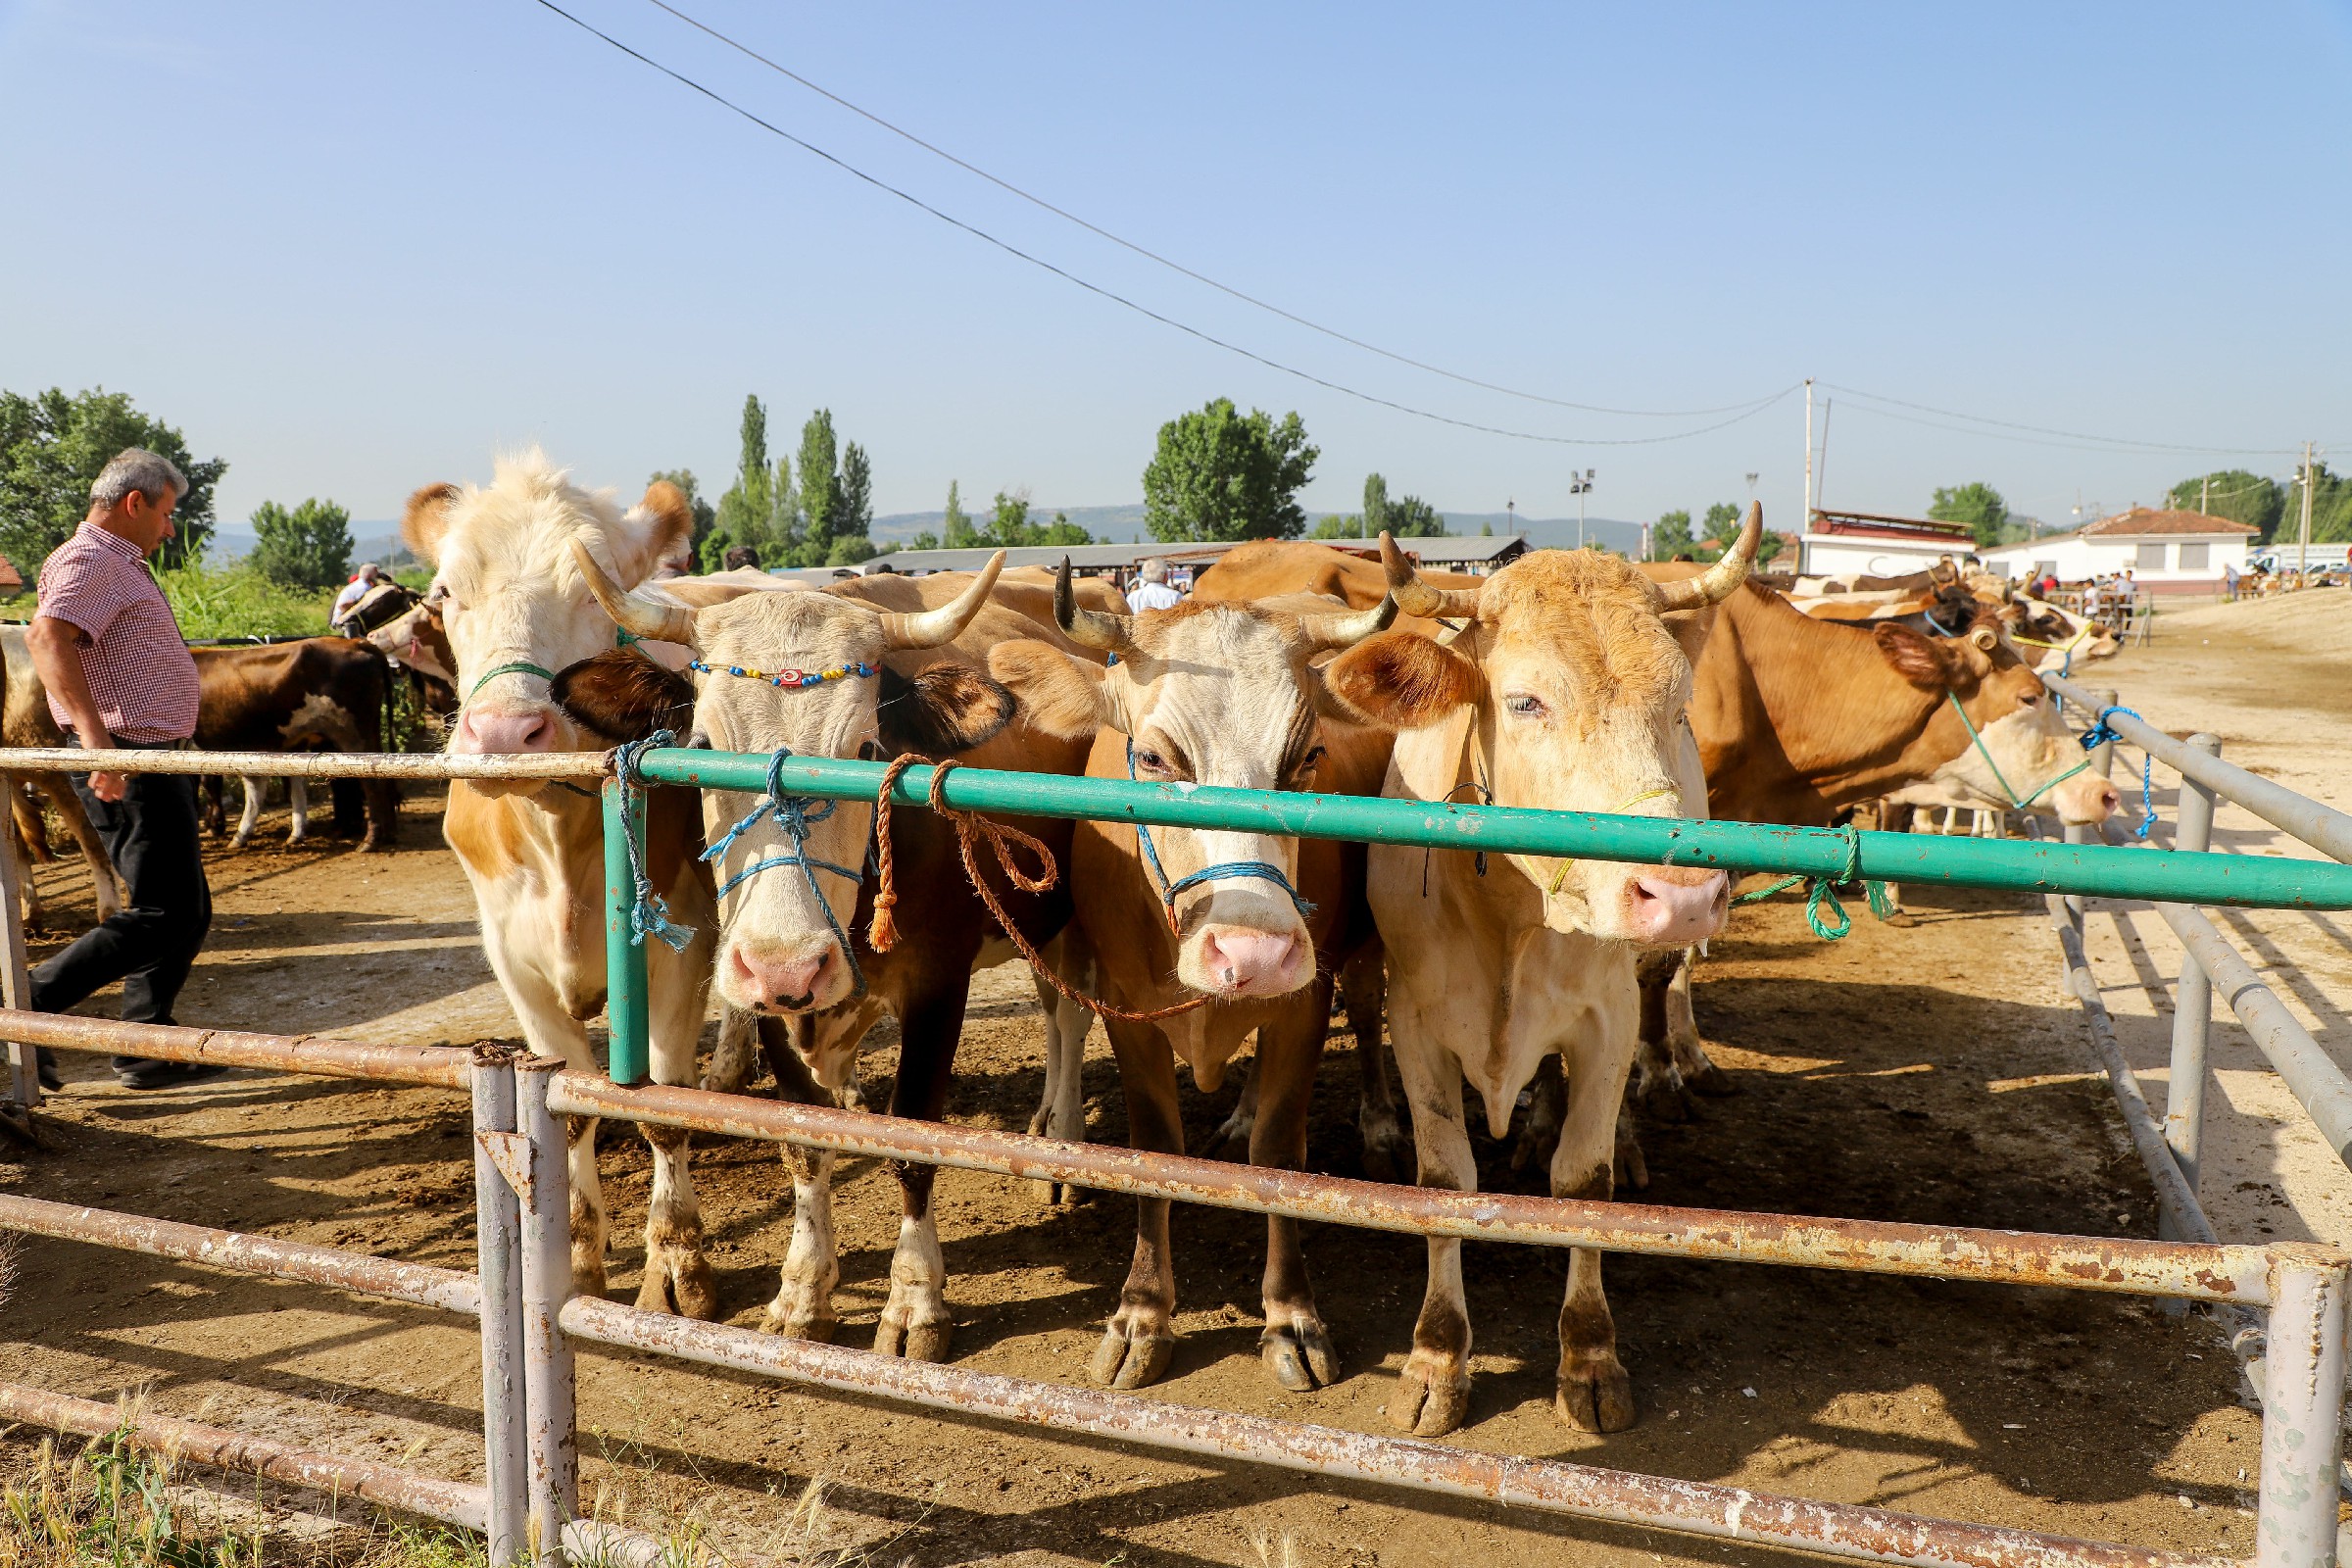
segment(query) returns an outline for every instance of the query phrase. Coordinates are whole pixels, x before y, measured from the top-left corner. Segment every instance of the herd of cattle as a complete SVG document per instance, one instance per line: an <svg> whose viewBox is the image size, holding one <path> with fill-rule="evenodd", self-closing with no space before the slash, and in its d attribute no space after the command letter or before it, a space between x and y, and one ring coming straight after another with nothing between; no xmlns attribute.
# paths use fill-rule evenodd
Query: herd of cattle
<svg viewBox="0 0 2352 1568"><path fill-rule="evenodd" d="M362 640L207 652L203 746L376 748L389 661L437 685L455 754L598 751L666 730L723 752L939 760L1051 774L1828 826L1876 802L1937 802L2100 822L2119 801L2082 758L2020 645L2076 660L2105 652L2059 612L1958 578L1794 599L1749 580L1761 512L1718 564L1637 565L1598 552L1538 551L1482 579L1421 572L1386 538L1380 563L1312 543L1253 543L1225 555L1178 609L1134 614L1108 586L1034 570L850 578L819 591L654 574L692 528L684 497L662 482L628 511L532 454L500 464L489 486L435 484L410 498L403 530L441 590ZM660 788L649 793L645 867L684 945L649 942L652 1077L740 1092L763 1060L787 1099L836 1103L854 1092L858 1045L887 1010L901 1034L890 1113L937 1120L945 1110L972 973L1027 948L1044 956L1046 1092L1032 1130L1083 1138L1078 1063L1097 1010L1114 1051L1135 1148L1181 1152L1177 1065L1210 1090L1250 1046L1243 1102L1224 1130L1257 1165L1303 1165L1310 1094L1337 994L1359 1041L1366 1170L1401 1173L1407 1145L1379 1044L1386 1014L1421 1185L1476 1187L1465 1081L1494 1137L1533 1087L1555 1196L1600 1199L1643 1177L1626 1101L1722 1088L1690 1010L1692 954L1726 922L1733 887L1722 871L1294 840L1260 834L1021 818L1060 874L1040 886L985 864L986 895L967 880L954 824L929 811ZM606 984L601 813L593 796L562 783L452 783L443 830L475 891L487 957L532 1050L588 1070ZM1427 1436L1465 1419L1472 1340L1456 1241L1431 1241L1426 1293L1390 1418ZM682 1131L645 1127L654 1161L640 1305L709 1318L719 1310ZM1172 1359L1176 1288L1166 1200L1142 1200L1132 1266L1091 1367L1097 1381L1128 1389L1159 1379ZM948 1356L954 1326L926 1164L898 1164L903 1215L875 1349L933 1361ZM1574 1251L1560 1320L1556 1411L1580 1430L1623 1430L1636 1415L1594 1252ZM822 1339L837 1325L830 1154L788 1148L795 1223L768 1330ZM1334 1382L1342 1359L1317 1309L1294 1221L1271 1218L1263 1287L1265 1370L1293 1391ZM603 1292L607 1236L592 1120L568 1128L574 1283ZM7 744L36 740L21 643L8 644ZM713 999L721 1027L707 1073L696 1054Z"/></svg>

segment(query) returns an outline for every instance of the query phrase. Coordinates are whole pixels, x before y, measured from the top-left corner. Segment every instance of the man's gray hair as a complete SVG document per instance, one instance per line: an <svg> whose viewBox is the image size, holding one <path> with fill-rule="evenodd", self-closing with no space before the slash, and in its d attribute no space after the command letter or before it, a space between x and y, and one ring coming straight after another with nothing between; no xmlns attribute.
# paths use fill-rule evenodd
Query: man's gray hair
<svg viewBox="0 0 2352 1568"><path fill-rule="evenodd" d="M1142 575L1146 581L1155 583L1165 583L1169 570L1168 564L1160 558L1150 558L1143 562L1141 568Z"/></svg>
<svg viewBox="0 0 2352 1568"><path fill-rule="evenodd" d="M134 490L144 496L151 505L162 506L167 491L175 499L186 495L189 483L183 472L171 461L147 449L127 448L111 460L93 482L90 493L90 506L112 512Z"/></svg>

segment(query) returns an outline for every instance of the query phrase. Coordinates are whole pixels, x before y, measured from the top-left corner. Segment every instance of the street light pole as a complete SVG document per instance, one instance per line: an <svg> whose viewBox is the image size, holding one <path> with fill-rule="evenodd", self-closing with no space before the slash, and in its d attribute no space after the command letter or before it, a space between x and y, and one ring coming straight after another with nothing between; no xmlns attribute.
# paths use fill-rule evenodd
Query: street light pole
<svg viewBox="0 0 2352 1568"><path fill-rule="evenodd" d="M1580 477L1572 470L1571 489L1579 501L1579 550L1587 548L1586 508L1586 495L1593 485L1594 469L1587 468Z"/></svg>

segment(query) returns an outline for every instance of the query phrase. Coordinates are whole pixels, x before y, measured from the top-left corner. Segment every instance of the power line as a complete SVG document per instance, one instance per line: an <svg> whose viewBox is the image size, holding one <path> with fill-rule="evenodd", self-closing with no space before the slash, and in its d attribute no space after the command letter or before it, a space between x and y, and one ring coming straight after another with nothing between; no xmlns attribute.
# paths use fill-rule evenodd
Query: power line
<svg viewBox="0 0 2352 1568"><path fill-rule="evenodd" d="M2081 450L2130 450L2228 456L2281 456L2289 449L2229 448L2141 441L2129 438L2115 438L2015 422L1938 409L1842 386L1833 387L1850 396L1927 414L2045 437L2062 438L2035 442L2041 445L2072 445ZM1886 417L1903 418L1883 409L1870 409ZM1923 418L1907 421L1946 429ZM1960 433L1988 434L1984 431L1964 430ZM1822 382L1826 388L1835 384Z"/></svg>
<svg viewBox="0 0 2352 1568"><path fill-rule="evenodd" d="M901 138L1032 205L1122 248L1223 294L1327 337L1399 364L1472 387L1536 403L1577 411L1632 416L1671 418L1695 417L1748 409L1752 403L1675 411L1634 410L1571 401L1492 382L1393 351L1318 322L1208 275L1139 243L1130 240L996 174L849 100L662 0L647 0L652 5L760 65Z"/></svg>
<svg viewBox="0 0 2352 1568"><path fill-rule="evenodd" d="M1372 405L1459 428L1515 439L1571 447L1650 445L1688 439L1740 422L1795 391L1794 384L1747 405L1734 405L1743 411L1716 423L1664 435L1635 438L1576 438L1514 430L1457 418L1368 393L1272 359L1186 323L1080 276L956 218L766 120L710 88L600 29L549 0L536 0L537 4L623 53L774 135L830 164L845 172L1004 253L1158 323L1271 369Z"/></svg>

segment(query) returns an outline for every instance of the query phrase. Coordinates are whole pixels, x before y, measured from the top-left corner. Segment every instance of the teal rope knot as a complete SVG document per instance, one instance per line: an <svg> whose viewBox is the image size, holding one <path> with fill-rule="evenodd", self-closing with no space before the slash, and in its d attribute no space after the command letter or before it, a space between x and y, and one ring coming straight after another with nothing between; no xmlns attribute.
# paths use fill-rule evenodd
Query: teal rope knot
<svg viewBox="0 0 2352 1568"><path fill-rule="evenodd" d="M1834 876L1791 875L1732 901L1737 904L1758 903L1801 882L1810 883L1805 908L1807 923L1818 939L1833 942L1844 938L1851 930L1851 920L1835 892L1836 885L1863 880L1867 905L1875 918L1884 921L1894 912L1885 882L1862 878L1860 869L1861 844L1858 830L1849 825L1839 830L1846 835L1846 858L1843 868Z"/></svg>
<svg viewBox="0 0 2352 1568"><path fill-rule="evenodd" d="M2108 723L2109 715L2119 712L2139 720L2142 716L2132 710L2119 705L2111 705L2097 710L2091 727L2080 738L2082 749L2087 753L2102 745L2111 744L2121 739ZM2143 843L2148 837L2154 821L2151 773L2152 759L2143 748L2141 820L2129 836Z"/></svg>
<svg viewBox="0 0 2352 1568"><path fill-rule="evenodd" d="M622 830L633 885L633 896L629 913L629 939L631 947L641 947L650 933L677 952L684 952L695 932L672 922L664 901L652 887L637 827L638 814L623 800ZM620 746L615 753L615 776L622 789L642 795L643 788L636 771L645 751L674 744L674 733L659 729L643 739Z"/></svg>
<svg viewBox="0 0 2352 1568"><path fill-rule="evenodd" d="M787 793L783 781L783 770L795 754L781 745L769 757L765 795L700 857L705 861L718 864L737 838L765 817L790 840L791 853L761 858L721 884L716 890L718 898L760 872L784 867L799 869L838 944L853 979L854 995L862 999L868 989L850 935L825 899L816 875L819 870L838 876L857 886L863 882L863 871L812 857L808 850L811 826L831 817L840 803Z"/></svg>

